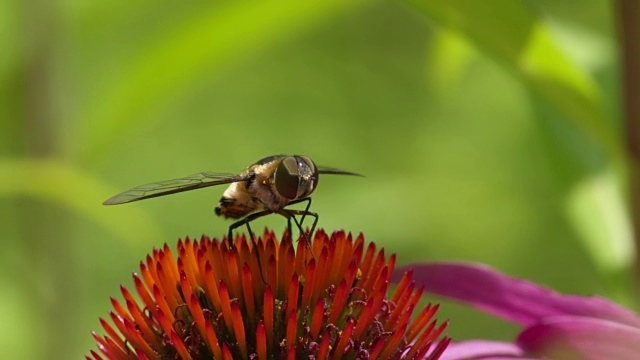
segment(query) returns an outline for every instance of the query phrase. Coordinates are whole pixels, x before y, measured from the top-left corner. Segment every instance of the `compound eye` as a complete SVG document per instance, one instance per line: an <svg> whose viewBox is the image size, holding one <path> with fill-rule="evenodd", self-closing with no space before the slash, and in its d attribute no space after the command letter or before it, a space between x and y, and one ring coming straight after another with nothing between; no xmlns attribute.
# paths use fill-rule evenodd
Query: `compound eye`
<svg viewBox="0 0 640 360"><path fill-rule="evenodd" d="M286 157L278 166L275 173L274 181L277 192L282 196L288 199L294 199L298 196L299 177L298 163L294 157Z"/></svg>
<svg viewBox="0 0 640 360"><path fill-rule="evenodd" d="M308 179L302 178L307 181L301 181L305 184L298 189L303 193L299 194L298 198L306 197L310 195L314 191L317 186L319 178L318 170L316 166L311 159L305 156L298 156L304 163L312 175Z"/></svg>

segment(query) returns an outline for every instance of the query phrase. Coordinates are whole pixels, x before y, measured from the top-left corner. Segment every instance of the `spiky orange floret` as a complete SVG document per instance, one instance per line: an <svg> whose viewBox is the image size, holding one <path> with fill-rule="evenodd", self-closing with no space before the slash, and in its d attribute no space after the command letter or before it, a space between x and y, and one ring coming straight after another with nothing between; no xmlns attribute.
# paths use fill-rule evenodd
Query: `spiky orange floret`
<svg viewBox="0 0 640 360"><path fill-rule="evenodd" d="M304 241L299 241L296 249L286 232L280 243L273 232L265 231L255 250L243 235L236 237L233 250L221 242L204 236L198 241L178 241L177 260L166 243L162 250L155 250L140 266L140 274L133 274L135 287L140 299L138 303L127 289L121 288L126 307L113 298L114 311L110 316L116 330L103 319L99 319L107 335L94 335L99 349L107 359L249 359L315 358L320 359L437 359L448 344L449 338L440 339L447 322L438 325L434 319L438 306L427 305L412 322L411 317L422 294L422 289L416 289L409 273L401 280L392 298L388 298L389 278L395 264L395 254L388 258L371 243L366 245L362 234L354 241L351 235L341 231L328 235L321 230L316 233L307 250ZM103 359L97 352L92 351L88 359Z"/></svg>

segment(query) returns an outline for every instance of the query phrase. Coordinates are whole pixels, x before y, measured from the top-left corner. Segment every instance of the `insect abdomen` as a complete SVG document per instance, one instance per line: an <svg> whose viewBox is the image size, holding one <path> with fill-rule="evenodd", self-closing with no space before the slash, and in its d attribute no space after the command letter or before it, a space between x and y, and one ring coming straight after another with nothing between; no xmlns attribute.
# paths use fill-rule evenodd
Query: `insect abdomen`
<svg viewBox="0 0 640 360"><path fill-rule="evenodd" d="M219 203L215 208L215 214L227 218L241 218L254 211L255 209L240 203L235 199L222 197Z"/></svg>

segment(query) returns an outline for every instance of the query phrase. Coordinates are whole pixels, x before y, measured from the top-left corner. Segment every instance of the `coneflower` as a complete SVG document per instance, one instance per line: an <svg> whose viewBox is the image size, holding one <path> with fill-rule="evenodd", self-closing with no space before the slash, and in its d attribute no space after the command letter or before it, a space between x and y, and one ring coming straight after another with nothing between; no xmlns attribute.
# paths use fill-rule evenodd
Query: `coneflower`
<svg viewBox="0 0 640 360"><path fill-rule="evenodd" d="M176 257L166 243L162 250L154 250L140 266L140 273L132 274L139 302L127 288L121 287L124 303L112 298L114 310L110 314L110 321L100 319L105 335L93 334L100 351L91 351L87 359L384 359L438 359L450 340L442 335L447 323L438 324L434 319L438 306L430 304L418 312L422 289L416 287L409 272L404 275L392 296L388 296L391 274L395 264L395 254L388 257L371 242L366 245L363 234L354 239L342 231L328 235L320 229L311 240L309 250L301 240L295 246L286 232L280 242L273 232L266 230L254 249L245 236L237 236L232 250L224 242L204 236L198 242L187 239L178 242Z"/></svg>

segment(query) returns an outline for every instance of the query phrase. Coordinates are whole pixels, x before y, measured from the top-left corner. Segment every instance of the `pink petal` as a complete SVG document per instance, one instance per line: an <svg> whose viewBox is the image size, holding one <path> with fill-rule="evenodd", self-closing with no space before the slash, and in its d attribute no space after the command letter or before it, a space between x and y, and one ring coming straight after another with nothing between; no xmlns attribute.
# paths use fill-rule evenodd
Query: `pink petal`
<svg viewBox="0 0 640 360"><path fill-rule="evenodd" d="M530 282L509 277L481 264L447 263L424 263L397 268L391 280L398 281L404 272L412 268L414 272L413 277L417 284L425 286L426 291L468 303L477 308L521 325L532 325L546 317L564 315L572 315L604 319L633 326L640 327L640 318L634 313L618 305L599 297L585 297L560 294Z"/></svg>
<svg viewBox="0 0 640 360"><path fill-rule="evenodd" d="M516 344L495 341L473 340L455 343L450 343L446 350L440 358L440 360L476 359L484 359L512 357L522 358L523 352Z"/></svg>
<svg viewBox="0 0 640 360"><path fill-rule="evenodd" d="M521 333L516 342L525 350L536 355L554 359L586 359L601 360L610 359L623 360L640 359L640 329L607 320L567 316L545 319L542 323L531 326Z"/></svg>

